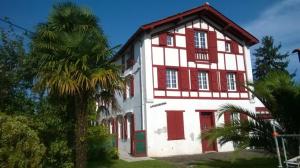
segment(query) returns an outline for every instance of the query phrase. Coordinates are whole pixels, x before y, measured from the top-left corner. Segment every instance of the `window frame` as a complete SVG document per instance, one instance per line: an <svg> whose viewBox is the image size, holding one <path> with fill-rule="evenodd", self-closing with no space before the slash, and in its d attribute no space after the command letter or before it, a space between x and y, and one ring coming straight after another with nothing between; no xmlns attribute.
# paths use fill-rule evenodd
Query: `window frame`
<svg viewBox="0 0 300 168"><path fill-rule="evenodd" d="M166 68L165 74L166 76L166 89L178 90L177 89L179 88L178 85L179 84L178 79L178 70L173 68ZM175 82L174 84L173 74L171 74L173 72L175 72ZM175 84L175 87L172 86ZM169 73L170 71L170 74L167 74ZM168 78L169 76L170 78L170 79ZM170 86L169 84L170 81Z"/></svg>
<svg viewBox="0 0 300 168"><path fill-rule="evenodd" d="M195 30L194 35L194 47L197 49L208 49L208 35L207 31L203 30ZM201 34L204 34L204 37L202 37L201 38ZM204 38L204 41L200 39L203 39ZM204 42L204 45L201 43Z"/></svg>
<svg viewBox="0 0 300 168"><path fill-rule="evenodd" d="M232 52L231 43L232 42L226 41L225 42L225 52L230 53Z"/></svg>
<svg viewBox="0 0 300 168"><path fill-rule="evenodd" d="M209 83L209 73L206 71L200 70L200 72L199 70L197 74L198 80L198 86L199 90L207 91L210 90ZM206 85L206 88L203 87ZM206 73L205 74L205 75L202 74Z"/></svg>
<svg viewBox="0 0 300 168"><path fill-rule="evenodd" d="M167 46L174 46L174 35L172 34L167 34L167 40L166 38L167 42ZM171 44L168 43L171 42ZM170 38L170 42L169 40Z"/></svg>
<svg viewBox="0 0 300 168"><path fill-rule="evenodd" d="M228 72L226 75L227 83L227 90L230 91L234 92L237 91L237 85L236 80L237 82L237 77L236 73L232 72ZM231 78L232 77L234 78Z"/></svg>

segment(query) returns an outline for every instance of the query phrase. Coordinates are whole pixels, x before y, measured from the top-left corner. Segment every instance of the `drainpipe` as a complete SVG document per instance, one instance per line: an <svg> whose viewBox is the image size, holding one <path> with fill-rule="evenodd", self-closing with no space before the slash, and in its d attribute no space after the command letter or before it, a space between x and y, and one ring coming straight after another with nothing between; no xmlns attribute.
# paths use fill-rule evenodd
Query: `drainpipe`
<svg viewBox="0 0 300 168"><path fill-rule="evenodd" d="M142 54L143 54L142 50L143 46L143 42L141 40L137 41L139 42L139 60L140 72L139 70L140 78L140 91L141 107L141 130L144 130L144 114L143 114L145 110L144 106L145 102L144 102L143 81L142 77L143 75L142 76L143 69L142 64L143 66L142 61Z"/></svg>

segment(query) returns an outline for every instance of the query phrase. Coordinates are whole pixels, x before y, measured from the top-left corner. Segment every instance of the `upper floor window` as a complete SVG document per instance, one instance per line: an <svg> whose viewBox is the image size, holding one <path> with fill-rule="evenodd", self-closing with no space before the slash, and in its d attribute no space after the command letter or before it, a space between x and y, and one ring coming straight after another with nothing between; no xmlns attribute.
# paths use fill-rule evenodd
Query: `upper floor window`
<svg viewBox="0 0 300 168"><path fill-rule="evenodd" d="M167 69L166 72L166 82L167 88L172 89L177 89L178 87L178 74L177 70L171 69Z"/></svg>
<svg viewBox="0 0 300 168"><path fill-rule="evenodd" d="M167 45L169 46L173 46L173 45L174 41L173 43L174 37L171 35L167 35Z"/></svg>
<svg viewBox="0 0 300 168"><path fill-rule="evenodd" d="M235 73L228 73L227 76L227 85L228 91L236 91L237 90L236 87L236 77Z"/></svg>
<svg viewBox="0 0 300 168"><path fill-rule="evenodd" d="M225 52L231 52L230 42L225 42Z"/></svg>
<svg viewBox="0 0 300 168"><path fill-rule="evenodd" d="M199 72L198 73L198 79L199 89L202 90L206 90L210 89L208 87L208 72L201 71Z"/></svg>
<svg viewBox="0 0 300 168"><path fill-rule="evenodd" d="M207 33L205 32L199 31L201 32L195 32L194 34L194 38L195 46L196 48L200 48L204 49L207 48Z"/></svg>

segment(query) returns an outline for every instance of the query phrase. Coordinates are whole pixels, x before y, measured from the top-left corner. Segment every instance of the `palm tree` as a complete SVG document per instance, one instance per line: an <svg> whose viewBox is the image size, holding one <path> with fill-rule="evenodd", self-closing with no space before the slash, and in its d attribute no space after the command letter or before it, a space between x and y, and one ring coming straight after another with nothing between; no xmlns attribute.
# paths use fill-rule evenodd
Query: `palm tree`
<svg viewBox="0 0 300 168"><path fill-rule="evenodd" d="M264 78L250 85L255 89L252 90L248 88L264 105L269 111L273 118L278 124L274 124L279 133L300 133L300 129L297 122L300 116L297 110L292 109L299 109L300 91L299 86L296 85L288 74L284 72L271 72ZM219 112L219 118L226 113L232 114L232 123L224 125L223 127L218 127L202 134L203 137L208 139L212 142L218 139L221 145L231 141L237 144L237 149L244 149L249 146L251 147L262 148L268 151L273 152L275 149L275 144L272 135L273 130L271 121L263 118L251 111L235 105L226 104L220 107ZM248 115L249 120L240 120L239 117L233 117L240 115ZM295 144L295 141L290 140L290 144ZM288 151L293 154L293 148Z"/></svg>
<svg viewBox="0 0 300 168"><path fill-rule="evenodd" d="M114 94L116 93L121 94L123 86L123 80L120 76L119 66L112 64L109 60L114 51L110 48L101 28L97 23L97 19L88 9L77 6L71 3L62 3L54 6L52 11L48 18L47 22L39 25L36 32L32 40L32 59L36 60L37 71L36 74L36 88L41 90L46 89L51 94L57 94L63 96L68 96L74 104L74 112L76 121L75 126L75 166L79 168L85 167L87 158L86 137L88 118L88 103L95 100L96 93L100 90ZM107 99L105 96L103 100ZM107 100L106 102L113 102Z"/></svg>

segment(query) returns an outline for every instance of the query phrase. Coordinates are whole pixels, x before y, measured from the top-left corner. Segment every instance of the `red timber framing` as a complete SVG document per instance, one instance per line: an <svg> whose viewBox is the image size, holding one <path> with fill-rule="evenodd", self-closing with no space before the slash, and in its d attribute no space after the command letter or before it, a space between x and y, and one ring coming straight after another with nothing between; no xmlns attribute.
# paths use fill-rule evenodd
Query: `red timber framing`
<svg viewBox="0 0 300 168"><path fill-rule="evenodd" d="M174 46L159 45L155 44L151 41L152 47L152 51L151 49L153 73L155 72L153 68L157 68L157 87L153 87L153 94L155 98L182 99L180 98L189 99L204 99L239 100L243 99L246 100L250 99L249 94L243 85L248 79L247 75L246 58L244 48L240 51L238 45L239 43L234 40L220 39L216 37L216 32L217 28L210 25L206 28L193 28L193 21L189 21L192 22L192 27L187 28L187 23L181 25L177 25L177 27L184 26L186 34L177 33L173 33L174 37ZM195 31L203 31L207 32L208 44L207 52L211 58L207 61L199 61L195 59L195 48L190 45L194 45L193 37ZM166 78L165 71L167 68L172 69L176 69L178 72L178 89L166 89ZM244 65L243 70L227 70L226 63L226 58L225 54L234 54L236 65L238 69L237 56L238 55L242 56ZM165 49L168 48L178 49L178 58L179 66L166 66ZM209 90L199 90L198 87L197 71L205 71L209 72ZM164 65L157 65L153 64L153 47L159 47L163 48ZM237 91L228 91L227 84L227 73L236 73L236 81ZM231 52L217 51L217 41L226 41L230 42ZM186 48L176 46L176 36L186 36ZM180 50L186 50L187 54L187 67L182 67L180 64L181 55L180 54ZM218 66L218 55L222 54L224 58L224 68L220 69ZM177 96L168 96L169 91L178 91ZM163 30L166 32L168 31L175 32L176 27L171 28L173 29ZM196 67L189 67L189 63L193 62ZM207 65L207 68L199 67L198 64ZM155 35L166 34L167 33L161 32ZM212 69L212 64L216 62L213 68ZM207 28L209 27L213 27L213 30ZM161 92L156 95L156 91ZM161 37L159 37L159 41L161 41ZM211 92L210 96L207 92Z"/></svg>
<svg viewBox="0 0 300 168"><path fill-rule="evenodd" d="M115 60L121 56L127 48L131 46L132 42L133 42L142 34L147 31L149 32L150 31L158 27L161 27L167 24L172 24L179 25L178 23L184 21L182 20L192 16L198 16L204 18L206 18L215 23L217 23L220 28L225 34L231 34L239 39L243 41L245 41L246 45L251 46L258 43L258 39L245 30L228 18L222 14L214 8L207 4L204 4L204 5L191 9L163 19L147 24L141 26L128 40L118 52L114 57L113 60Z"/></svg>
<svg viewBox="0 0 300 168"><path fill-rule="evenodd" d="M213 128L215 128L215 114L216 110L196 110L196 112L199 112L200 127L201 133L205 132ZM216 141L211 144L209 143L207 139L203 139L203 137L201 141L202 147L202 151L203 153L211 151L218 151L217 143Z"/></svg>

